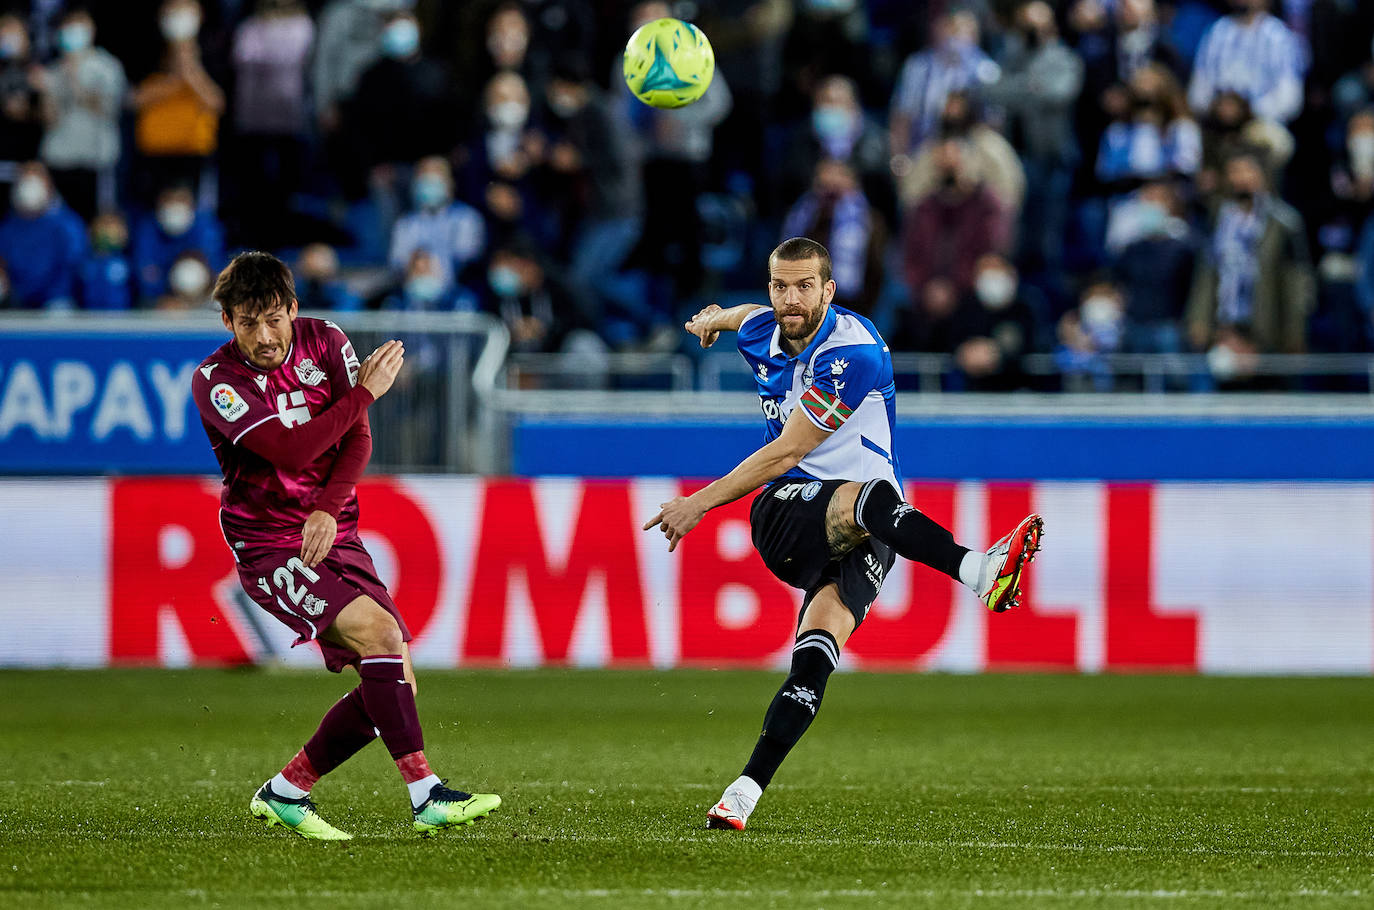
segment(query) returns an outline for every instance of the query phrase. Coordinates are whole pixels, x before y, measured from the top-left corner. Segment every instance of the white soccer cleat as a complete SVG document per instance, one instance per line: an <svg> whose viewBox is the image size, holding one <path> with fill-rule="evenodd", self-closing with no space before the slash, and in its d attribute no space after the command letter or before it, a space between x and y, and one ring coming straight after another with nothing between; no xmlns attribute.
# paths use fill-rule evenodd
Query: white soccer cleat
<svg viewBox="0 0 1374 910"><path fill-rule="evenodd" d="M744 830L748 817L756 806L758 795L751 795L746 789L757 790L757 784L752 787L742 786L739 779L727 788L719 801L707 813L707 829L725 829Z"/></svg>

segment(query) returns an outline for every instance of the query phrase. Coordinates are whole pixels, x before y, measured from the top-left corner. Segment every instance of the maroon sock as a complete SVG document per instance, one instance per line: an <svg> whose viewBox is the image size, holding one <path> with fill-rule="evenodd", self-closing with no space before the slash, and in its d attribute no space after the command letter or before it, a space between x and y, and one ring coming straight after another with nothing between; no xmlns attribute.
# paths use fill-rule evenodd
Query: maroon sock
<svg viewBox="0 0 1374 910"><path fill-rule="evenodd" d="M375 655L361 658L359 671L362 681L358 688L368 715L372 720L393 759L423 750L423 738L413 690L404 678L403 659L398 655Z"/></svg>
<svg viewBox="0 0 1374 910"><path fill-rule="evenodd" d="M347 693L326 713L317 730L302 750L317 777L329 773L377 737L376 726L366 711L360 685Z"/></svg>
<svg viewBox="0 0 1374 910"><path fill-rule="evenodd" d="M310 791L321 775L315 768L303 749L282 769L281 774L288 782L302 790Z"/></svg>

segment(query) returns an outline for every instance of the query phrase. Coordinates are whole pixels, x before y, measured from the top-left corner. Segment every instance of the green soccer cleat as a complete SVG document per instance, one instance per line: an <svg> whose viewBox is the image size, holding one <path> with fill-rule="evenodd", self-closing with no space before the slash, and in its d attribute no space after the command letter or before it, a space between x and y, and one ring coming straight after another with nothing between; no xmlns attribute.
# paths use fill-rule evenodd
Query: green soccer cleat
<svg viewBox="0 0 1374 910"><path fill-rule="evenodd" d="M447 788L442 781L431 789L429 797L420 807L413 809L414 815L413 828L424 836L429 836L438 830L459 825L470 826L477 820L497 810L501 803L501 798L494 794L472 794Z"/></svg>
<svg viewBox="0 0 1374 910"><path fill-rule="evenodd" d="M321 818L309 797L294 799L280 796L271 790L269 783L263 785L250 802L250 810L254 817L263 821L270 827L280 825L307 839L326 840L351 840L352 835L338 829Z"/></svg>

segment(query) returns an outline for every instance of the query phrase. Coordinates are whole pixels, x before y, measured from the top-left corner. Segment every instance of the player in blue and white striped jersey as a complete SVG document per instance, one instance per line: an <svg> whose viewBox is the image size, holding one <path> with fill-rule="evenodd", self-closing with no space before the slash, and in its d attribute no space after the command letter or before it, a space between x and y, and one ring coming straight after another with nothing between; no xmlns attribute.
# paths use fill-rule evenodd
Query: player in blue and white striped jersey
<svg viewBox="0 0 1374 910"><path fill-rule="evenodd" d="M998 613L1018 603L1022 570L1038 549L1044 522L1030 514L985 554L957 545L951 533L903 501L900 467L893 446L895 390L890 352L874 325L864 317L831 303L835 292L829 252L813 239L791 238L774 250L769 260L769 307L746 304L726 310L711 304L684 326L709 348L724 330L736 331L739 349L754 375L765 420L765 444L726 475L691 496L673 498L644 528L660 527L672 550L710 509L733 501L766 484L751 505L752 540L767 566L781 581L805 591L790 673L765 714L764 729L743 772L708 813L708 827L742 829L764 789L814 717L842 647L866 615L897 555L929 565L970 586L991 610Z"/></svg>

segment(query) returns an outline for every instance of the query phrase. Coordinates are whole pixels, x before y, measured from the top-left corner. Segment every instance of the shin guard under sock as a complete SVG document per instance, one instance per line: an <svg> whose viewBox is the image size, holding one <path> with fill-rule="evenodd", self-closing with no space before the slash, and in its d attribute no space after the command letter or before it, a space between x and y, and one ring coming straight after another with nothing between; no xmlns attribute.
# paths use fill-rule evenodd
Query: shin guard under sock
<svg viewBox="0 0 1374 910"><path fill-rule="evenodd" d="M887 480L875 479L865 484L855 502L855 519L859 526L874 538L886 544L904 558L925 564L958 580L960 565L968 549L957 544L950 532L904 501L898 491Z"/></svg>
<svg viewBox="0 0 1374 910"><path fill-rule="evenodd" d="M315 733L302 750L317 777L329 773L377 737L376 725L365 710L360 685L342 697L325 715Z"/></svg>
<svg viewBox="0 0 1374 910"><path fill-rule="evenodd" d="M767 787L778 767L809 726L819 708L829 676L837 666L839 650L833 635L823 630L813 629L800 633L793 651L790 673L770 705L765 716L763 729L752 755L742 773L763 788Z"/></svg>
<svg viewBox="0 0 1374 910"><path fill-rule="evenodd" d="M398 655L375 655L362 658L359 665L359 673L362 679L359 688L363 704L393 759L423 750L423 737L412 687L405 681L403 658Z"/></svg>

